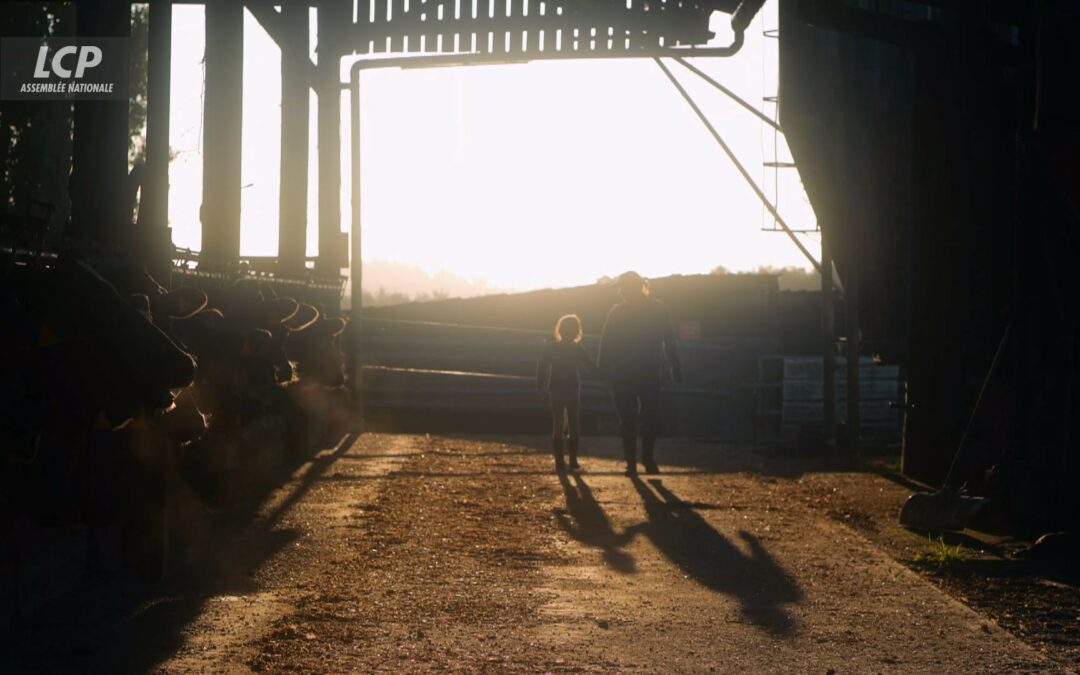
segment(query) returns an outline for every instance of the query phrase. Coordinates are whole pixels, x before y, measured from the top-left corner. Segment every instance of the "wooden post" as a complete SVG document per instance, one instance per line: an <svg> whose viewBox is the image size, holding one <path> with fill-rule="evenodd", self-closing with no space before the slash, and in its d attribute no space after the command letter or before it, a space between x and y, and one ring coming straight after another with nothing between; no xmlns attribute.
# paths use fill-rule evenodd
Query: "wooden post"
<svg viewBox="0 0 1080 675"><path fill-rule="evenodd" d="M69 195L71 202L71 216L70 234L87 244L104 246L116 249L126 249L131 237L131 214L123 214L128 170L128 100L111 100L76 101L73 108L72 170L69 180ZM131 21L129 3L109 0L84 0L75 6L77 35L85 37L129 36Z"/></svg>
<svg viewBox="0 0 1080 675"><path fill-rule="evenodd" d="M172 250L171 234L168 218L169 199L171 51L172 13L172 0L150 0L149 9L148 58L146 132L146 177L142 190L138 228L145 238L145 260L150 271L161 283L168 284Z"/></svg>
<svg viewBox="0 0 1080 675"><path fill-rule="evenodd" d="M835 383L836 369L835 346L836 342L835 331L835 315L832 264L832 257L826 242L826 234L822 230L821 263L821 318L823 370L823 438L827 447L835 438Z"/></svg>
<svg viewBox="0 0 1080 675"><path fill-rule="evenodd" d="M350 300L351 325L347 356L352 397L353 431L358 433L363 431L363 395L362 342L362 231L361 190L361 137L360 133L361 85L360 70L355 70L355 83L350 92L350 124L352 144L351 153L351 200L352 222L350 241L351 245L350 276L351 291Z"/></svg>
<svg viewBox="0 0 1080 675"><path fill-rule="evenodd" d="M354 321L359 319L362 307L362 234L361 185L360 91L360 71L356 71L356 85L351 89L350 124L352 139L351 164L352 181L351 192L351 209L352 223L350 241L351 245L350 276L351 291L350 308Z"/></svg>
<svg viewBox="0 0 1080 675"><path fill-rule="evenodd" d="M348 8L335 0L324 0L318 7L317 23L318 131L318 234L319 248L316 269L325 274L339 274L340 270L341 215L340 211L341 179L341 125L340 44L337 38L339 29L348 18L342 11Z"/></svg>
<svg viewBox="0 0 1080 675"><path fill-rule="evenodd" d="M860 394L859 379L859 292L860 276L859 272L860 262L858 247L853 247L847 265L845 265L844 286L846 293L847 381L847 452L852 462L856 465L861 464L861 437L859 407Z"/></svg>
<svg viewBox="0 0 1080 675"><path fill-rule="evenodd" d="M232 0L208 0L205 7L205 84L203 130L203 201L200 212L202 227L202 240L200 263L215 266L231 266L237 262L240 247L243 72L243 33L244 11L243 4Z"/></svg>
<svg viewBox="0 0 1080 675"><path fill-rule="evenodd" d="M308 79L307 66L309 62L309 24L308 3L303 0L285 0L282 5L281 85L281 135L278 262L284 270L292 272L303 271L305 264L307 228L307 210L310 83Z"/></svg>

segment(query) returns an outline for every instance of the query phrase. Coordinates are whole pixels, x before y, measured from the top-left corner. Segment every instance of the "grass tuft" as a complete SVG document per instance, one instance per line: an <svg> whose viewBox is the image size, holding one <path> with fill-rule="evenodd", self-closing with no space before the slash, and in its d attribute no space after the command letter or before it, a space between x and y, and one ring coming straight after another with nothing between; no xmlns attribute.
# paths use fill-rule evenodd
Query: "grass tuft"
<svg viewBox="0 0 1080 675"><path fill-rule="evenodd" d="M962 544L950 545L945 542L943 538L939 536L937 540L928 535L928 551L921 556L921 560L941 567L946 567L958 564L965 561L969 558L969 554Z"/></svg>

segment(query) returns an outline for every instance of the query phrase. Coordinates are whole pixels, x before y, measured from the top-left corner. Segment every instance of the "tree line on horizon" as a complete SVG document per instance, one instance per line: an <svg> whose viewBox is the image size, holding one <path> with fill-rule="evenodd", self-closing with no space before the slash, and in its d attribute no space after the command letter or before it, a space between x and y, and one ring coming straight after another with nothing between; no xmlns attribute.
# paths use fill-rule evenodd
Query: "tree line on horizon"
<svg viewBox="0 0 1080 675"><path fill-rule="evenodd" d="M821 291L821 276L816 270L790 266L779 267L770 265L759 266L748 272L732 272L722 266L715 267L711 273L716 275L739 274L774 275L778 277L779 286L781 291Z"/></svg>
<svg viewBox="0 0 1080 675"><path fill-rule="evenodd" d="M817 271L793 266L778 267L770 265L761 265L749 271L733 272L722 266L714 267L710 274L716 275L774 275L778 277L779 286L781 291L820 291L820 275ZM602 276L596 282L602 284L614 282L614 278L609 276Z"/></svg>
<svg viewBox="0 0 1080 675"><path fill-rule="evenodd" d="M720 265L712 270L711 275L758 275L765 274L778 276L780 291L820 291L820 276L816 271L792 266L783 267L769 266L760 266L751 271L741 272L732 272ZM430 302L444 300L454 297L467 297L452 294L443 288L439 288L411 293L380 285L376 291L363 290L362 301L364 307L378 307L419 302ZM613 279L607 275L598 279L596 283L610 283ZM508 291L498 289L490 289L495 293L503 293Z"/></svg>

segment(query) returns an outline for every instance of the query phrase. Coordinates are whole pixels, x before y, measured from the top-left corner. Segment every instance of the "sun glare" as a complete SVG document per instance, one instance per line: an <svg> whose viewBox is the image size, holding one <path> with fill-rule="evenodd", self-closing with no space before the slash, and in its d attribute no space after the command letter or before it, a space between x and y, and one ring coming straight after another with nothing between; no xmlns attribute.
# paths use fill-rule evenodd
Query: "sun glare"
<svg viewBox="0 0 1080 675"><path fill-rule="evenodd" d="M764 265L806 267L806 261L785 236L765 231L774 226L754 194L651 59L567 61L427 70L374 70L363 73L362 140L363 247L365 259L401 262L432 273L443 270L501 288L518 289L586 283L631 267L649 275L707 272L719 266L741 271ZM280 52L250 14L245 22L242 255L273 255L277 252L280 95ZM200 6L174 6L174 31L185 36L173 53L172 149L170 218L177 244L198 249L200 239L203 12ZM815 221L795 169L765 168L774 158L773 131L697 78L673 65L674 71L770 198L777 197L781 214L797 229L813 228ZM763 100L776 93L776 42L762 36L763 28L776 25L775 3L770 1L747 32L746 45L734 59L697 60L698 66L771 116L774 105ZM312 95L308 254L316 253L316 98ZM349 110L343 95L342 228L349 229ZM781 135L775 158L790 159ZM812 235L805 242L812 251L820 245Z"/></svg>

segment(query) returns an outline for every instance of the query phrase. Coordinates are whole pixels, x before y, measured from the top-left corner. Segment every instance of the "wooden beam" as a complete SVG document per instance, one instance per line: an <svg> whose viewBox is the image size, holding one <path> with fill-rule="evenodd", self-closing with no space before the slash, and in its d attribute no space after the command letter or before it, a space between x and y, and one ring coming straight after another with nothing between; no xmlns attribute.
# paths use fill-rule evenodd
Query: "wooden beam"
<svg viewBox="0 0 1080 675"><path fill-rule="evenodd" d="M286 20L283 16L283 12L278 10L273 2L269 2L265 0L244 0L244 5L263 28L279 46L288 41Z"/></svg>
<svg viewBox="0 0 1080 675"><path fill-rule="evenodd" d="M72 164L69 187L72 214L69 234L86 244L125 250L131 239L131 213L123 214L127 191L128 157L128 100L80 100L73 104L73 133ZM125 4L102 0L83 0L76 8L76 33L83 37L130 36L130 8Z"/></svg>
<svg viewBox="0 0 1080 675"><path fill-rule="evenodd" d="M363 275L362 254L362 203L361 180L361 136L360 131L361 85L358 77L350 92L350 114L351 150L350 156L351 176L351 188L350 192L351 204L350 250L351 256L350 274L351 294L350 307L354 321L359 321L362 309L362 279ZM359 344L353 346L358 350ZM359 335L358 329L354 334Z"/></svg>
<svg viewBox="0 0 1080 675"><path fill-rule="evenodd" d="M168 219L169 197L169 158L171 63L172 0L151 0L149 4L148 61L146 126L146 177L143 185L140 203L138 229L145 241L143 257L151 272L162 283L167 283L171 262L172 245Z"/></svg>
<svg viewBox="0 0 1080 675"><path fill-rule="evenodd" d="M291 29L290 24L302 21L306 31L309 24L307 11L311 3L306 0L280 0L283 9L278 12L272 0L244 0L244 5L260 25L284 52L286 44L290 44L294 38L290 35ZM306 50L302 56L302 71L305 84L314 89L317 82L317 70ZM293 7L286 11L286 6ZM308 38L305 34L305 45Z"/></svg>
<svg viewBox="0 0 1080 675"><path fill-rule="evenodd" d="M279 41L281 48L281 135L278 258L283 268L292 271L303 271L305 264L307 228L307 209L309 133L309 80L304 66L309 63L309 27L308 8L303 0L284 0L281 17L284 29Z"/></svg>
<svg viewBox="0 0 1080 675"><path fill-rule="evenodd" d="M202 240L200 264L215 267L236 265L240 246L243 73L243 6L237 2L207 2L205 15L206 27L203 159L203 202L200 211L202 226Z"/></svg>
<svg viewBox="0 0 1080 675"><path fill-rule="evenodd" d="M846 343L847 350L846 357L847 365L846 398L847 412L846 429L847 453L849 459L855 467L861 466L861 439L859 361L860 329L859 310L860 260L857 254L851 256L846 265L845 281Z"/></svg>
<svg viewBox="0 0 1080 675"><path fill-rule="evenodd" d="M363 311L362 285L363 271L362 255L361 164L360 103L361 83L358 75L350 92L351 172L351 215L350 242L351 246L350 271L350 310L351 320L346 344L350 386L354 404L352 417L356 425L353 431L363 431L363 406L364 402L362 361L363 357L362 317Z"/></svg>
<svg viewBox="0 0 1080 675"><path fill-rule="evenodd" d="M823 438L827 444L834 439L836 414L835 406L836 398L835 380L836 376L836 351L834 292L832 255L827 246L824 231L822 235L821 262L821 346L823 358Z"/></svg>
<svg viewBox="0 0 1080 675"><path fill-rule="evenodd" d="M319 246L316 269L325 274L339 275L345 252L341 246L341 103L340 65L342 54L340 37L342 28L352 21L348 14L349 6L337 0L325 0L319 6L317 20L318 91L319 95L318 114L318 221L318 238Z"/></svg>

